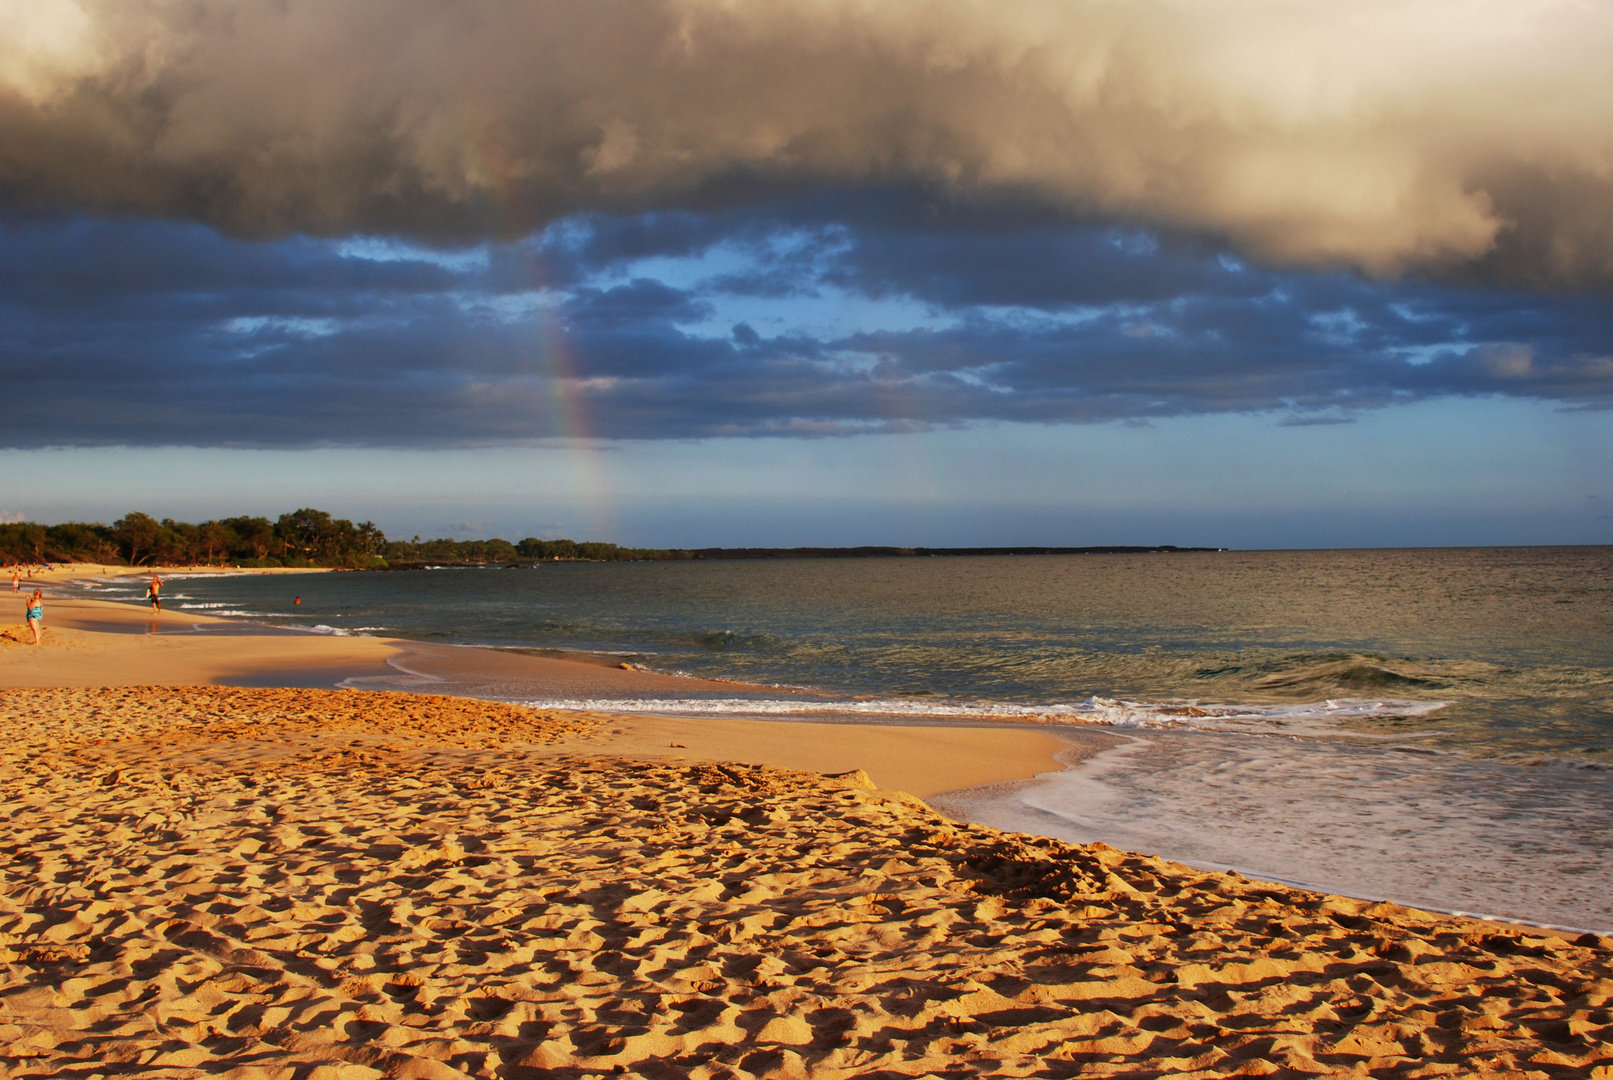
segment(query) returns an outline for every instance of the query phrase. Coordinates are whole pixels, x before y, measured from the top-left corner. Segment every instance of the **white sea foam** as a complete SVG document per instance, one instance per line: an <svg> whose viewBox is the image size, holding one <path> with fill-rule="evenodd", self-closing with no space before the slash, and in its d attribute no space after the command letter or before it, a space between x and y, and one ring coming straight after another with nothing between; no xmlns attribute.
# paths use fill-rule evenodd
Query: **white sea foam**
<svg viewBox="0 0 1613 1080"><path fill-rule="evenodd" d="M928 717L980 721L1005 720L1054 724L1097 724L1116 727L1181 728L1275 731L1291 735L1344 719L1421 716L1447 706L1447 702L1380 699L1336 699L1304 704L1208 704L1196 702L1138 702L1094 697L1075 704L1032 705L990 702L948 702L910 698L894 699L827 700L805 699L734 698L626 698L542 699L525 702L536 708L670 715L717 716L729 715L895 717L907 719Z"/></svg>
<svg viewBox="0 0 1613 1080"><path fill-rule="evenodd" d="M361 635L365 632L377 632L386 630L386 627L358 627L350 628L336 627L325 624L306 625L282 624L280 628L315 634L331 636L348 636Z"/></svg>
<svg viewBox="0 0 1613 1080"><path fill-rule="evenodd" d="M1306 734L1334 731L1339 721L1424 716L1447 707L1451 702L1380 698L1336 698L1313 702L1276 704L1216 703L1193 701L1145 702L1093 697L1073 707L1078 719L1120 727L1151 728L1183 728L1261 733Z"/></svg>

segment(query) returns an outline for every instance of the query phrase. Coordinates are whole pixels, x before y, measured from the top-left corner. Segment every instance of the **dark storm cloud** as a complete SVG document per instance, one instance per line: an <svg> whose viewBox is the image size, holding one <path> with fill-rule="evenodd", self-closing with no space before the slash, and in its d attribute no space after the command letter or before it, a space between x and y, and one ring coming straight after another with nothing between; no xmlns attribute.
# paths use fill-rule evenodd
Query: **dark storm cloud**
<svg viewBox="0 0 1613 1080"><path fill-rule="evenodd" d="M199 305L218 304L218 311L265 293L281 295L281 303L302 303L316 309L330 298L361 294L377 297L398 294L443 292L456 279L440 267L422 262L384 262L332 259L329 245L298 239L269 246L236 243L205 227L153 222L11 217L5 221L0 258L0 288L7 303L32 306L68 305L86 311L106 310L103 305L140 303L145 297L163 297L166 304L182 300Z"/></svg>
<svg viewBox="0 0 1613 1080"><path fill-rule="evenodd" d="M717 212L657 211L626 217L579 215L578 226L549 231L537 244L552 282L575 282L611 266L636 260L697 257L721 246L747 261L743 271L713 276L707 286L732 294L777 297L816 291L826 284L868 297L908 297L946 307L991 305L1051 308L1080 304L1163 299L1186 293L1211 292L1251 295L1271 288L1272 275L1254 272L1209 244L1178 235L1167 238L1139 229L1075 224L1016 204L968 205L931 200L911 188L822 192L743 209Z"/></svg>
<svg viewBox="0 0 1613 1080"><path fill-rule="evenodd" d="M658 281L640 278L627 284L605 289L587 288L576 290L565 309L573 329L584 334L608 334L624 328L632 328L643 324L684 323L694 322L711 314L711 305L696 298L688 292L670 287Z"/></svg>
<svg viewBox="0 0 1613 1080"><path fill-rule="evenodd" d="M492 445L571 435L578 417L596 437L638 439L760 435L816 436L992 421L1059 423L1149 419L1218 412L1270 413L1273 422L1340 422L1362 409L1456 395L1510 395L1593 409L1613 405L1613 317L1595 296L1508 295L1420 283L1381 284L1343 273L1281 273L1246 265L1195 244L1128 230L1025 222L1016 229L979 229L972 220L859 223L856 199L831 213L822 202L778 204L765 212L571 219L528 241L445 256L359 242L229 240L202 226L69 218L13 219L0 224L0 371L11 402L3 445ZM912 327L881 332L722 320L725 309L761 298L777 304L895 299L930 312Z"/></svg>
<svg viewBox="0 0 1613 1080"><path fill-rule="evenodd" d="M204 221L239 236L390 234L447 242L515 238L576 211L719 210L828 186L922 189L938 200L993 206L1016 200L1048 213L1200 235L1272 264L1425 273L1548 288L1613 285L1613 7L1576 0L1305 0L933 2L877 5L861 0L596 0L590 3L426 0L29 0L9 4L0 37L0 190L6 203Z"/></svg>

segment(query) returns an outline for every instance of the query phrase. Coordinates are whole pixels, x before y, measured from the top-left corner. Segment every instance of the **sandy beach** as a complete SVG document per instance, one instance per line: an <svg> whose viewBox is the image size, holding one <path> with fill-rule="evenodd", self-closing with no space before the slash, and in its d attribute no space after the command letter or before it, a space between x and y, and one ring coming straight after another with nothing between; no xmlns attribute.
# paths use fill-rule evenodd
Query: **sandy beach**
<svg viewBox="0 0 1613 1080"><path fill-rule="evenodd" d="M0 637L0 791L7 807L0 915L0 1077L180 1077L997 1076L1463 1075L1613 1077L1613 955L1605 938L1574 938L1292 890L1122 852L1009 834L948 819L921 798L1034 776L1071 748L1043 731L714 721L551 713L444 695L328 689L344 679L394 677L403 650L413 671L519 664L525 676L590 687L670 677L560 659L248 629L171 613L157 621L128 605L50 599L44 647L27 646L17 624Z"/></svg>

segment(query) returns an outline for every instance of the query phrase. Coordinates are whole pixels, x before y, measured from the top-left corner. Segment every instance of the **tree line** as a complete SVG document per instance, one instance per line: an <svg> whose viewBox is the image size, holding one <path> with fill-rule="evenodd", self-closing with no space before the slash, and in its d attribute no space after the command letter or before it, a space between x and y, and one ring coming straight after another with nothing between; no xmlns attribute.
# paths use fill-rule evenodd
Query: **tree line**
<svg viewBox="0 0 1613 1080"><path fill-rule="evenodd" d="M309 507L271 519L264 517L234 517L193 524L131 512L110 525L78 523L47 525L25 522L0 523L0 563L79 562L136 566L204 566L384 569L404 569L435 564L511 564L526 561L615 561L989 555L1118 554L1201 552L1225 549L1165 546L1113 547L910 548L906 547L645 549L567 539L479 540L428 539L390 540L371 522L355 523Z"/></svg>
<svg viewBox="0 0 1613 1080"><path fill-rule="evenodd" d="M7 563L84 562L136 566L168 566L309 567L372 569L433 563L504 563L525 560L606 560L676 558L682 553L624 548L608 543L528 538L516 543L501 539L460 541L446 538L390 540L370 521L354 523L317 509L305 508L275 518L243 516L194 524L132 512L109 525L73 522L51 525L23 522L0 523L0 559Z"/></svg>

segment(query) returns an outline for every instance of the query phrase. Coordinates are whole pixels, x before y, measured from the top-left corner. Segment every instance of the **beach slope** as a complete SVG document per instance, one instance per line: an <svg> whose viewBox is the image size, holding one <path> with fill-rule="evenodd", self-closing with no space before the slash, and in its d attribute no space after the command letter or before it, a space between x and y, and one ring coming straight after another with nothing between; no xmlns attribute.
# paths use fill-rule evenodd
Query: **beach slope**
<svg viewBox="0 0 1613 1080"><path fill-rule="evenodd" d="M910 796L867 789L861 781L753 765L579 756L568 749L610 720L444 697L307 690L132 688L0 692L0 796L10 815L0 854L0 1076L292 1077L876 1076L1609 1075L1613 973L1606 940L1556 937L1252 883L1099 847L1076 847L951 822Z"/></svg>

